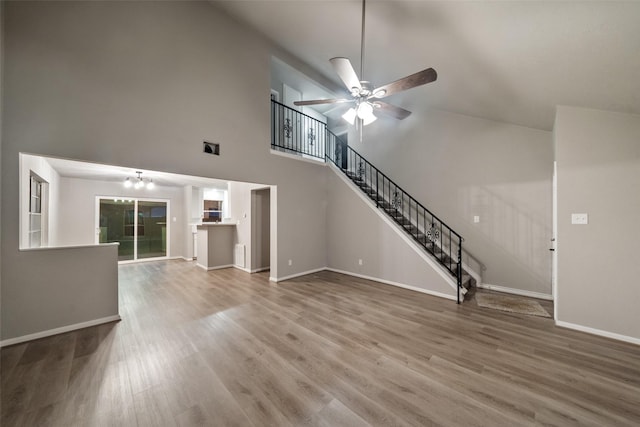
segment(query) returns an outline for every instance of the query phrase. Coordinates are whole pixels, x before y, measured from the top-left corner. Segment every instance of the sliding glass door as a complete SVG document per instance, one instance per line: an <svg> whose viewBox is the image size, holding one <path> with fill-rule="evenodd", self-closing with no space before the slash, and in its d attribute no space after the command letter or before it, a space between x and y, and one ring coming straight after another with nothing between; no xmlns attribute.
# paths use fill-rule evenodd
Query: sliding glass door
<svg viewBox="0 0 640 427"><path fill-rule="evenodd" d="M138 201L138 218L137 255L137 259L146 258L167 257L166 244L167 235L166 231L167 225L167 202L143 201ZM143 224L141 229L140 225L140 220Z"/></svg>
<svg viewBox="0 0 640 427"><path fill-rule="evenodd" d="M98 243L105 243L119 242L118 257L119 261L132 261L142 259L167 257L167 228L168 202L157 200L125 199L116 197L111 198L101 197L98 200Z"/></svg>

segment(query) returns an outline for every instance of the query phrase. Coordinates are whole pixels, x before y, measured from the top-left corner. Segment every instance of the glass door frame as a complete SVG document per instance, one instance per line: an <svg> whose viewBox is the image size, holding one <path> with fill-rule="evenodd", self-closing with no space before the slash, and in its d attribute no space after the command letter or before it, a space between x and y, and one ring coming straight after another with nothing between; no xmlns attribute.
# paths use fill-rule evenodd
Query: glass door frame
<svg viewBox="0 0 640 427"><path fill-rule="evenodd" d="M134 202L134 222L133 226L134 232L134 258L131 260L126 260L118 261L119 264L125 264L170 259L170 245L171 241L170 234L171 223L170 208L170 199L137 197L117 196L105 196L97 195L95 201L95 245L100 244L99 240L100 236L100 200L124 200ZM166 203L166 255L161 257L138 258L138 201L147 202L153 202Z"/></svg>

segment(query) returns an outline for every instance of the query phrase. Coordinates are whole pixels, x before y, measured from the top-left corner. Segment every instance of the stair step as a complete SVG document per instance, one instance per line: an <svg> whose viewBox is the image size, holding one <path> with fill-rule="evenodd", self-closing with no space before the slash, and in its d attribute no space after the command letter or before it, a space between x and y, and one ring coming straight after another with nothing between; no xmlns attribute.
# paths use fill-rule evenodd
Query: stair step
<svg viewBox="0 0 640 427"><path fill-rule="evenodd" d="M409 224L403 225L403 228L412 234L416 232L418 229L418 228L410 223Z"/></svg>
<svg viewBox="0 0 640 427"><path fill-rule="evenodd" d="M462 276L462 286L467 289L471 288L471 286L472 276L468 274L463 273Z"/></svg>
<svg viewBox="0 0 640 427"><path fill-rule="evenodd" d="M348 177L369 197L381 208L422 246L429 254L435 258L449 270L453 269L454 271L457 266L457 261L450 257L448 252L443 252L443 250L428 238L426 234L422 232L408 219L402 214L402 210L399 210L392 206L390 202L386 200L381 195L356 173L343 170ZM462 273L461 283L462 287L461 292L462 299L464 302L464 296L475 284L475 279L463 269Z"/></svg>

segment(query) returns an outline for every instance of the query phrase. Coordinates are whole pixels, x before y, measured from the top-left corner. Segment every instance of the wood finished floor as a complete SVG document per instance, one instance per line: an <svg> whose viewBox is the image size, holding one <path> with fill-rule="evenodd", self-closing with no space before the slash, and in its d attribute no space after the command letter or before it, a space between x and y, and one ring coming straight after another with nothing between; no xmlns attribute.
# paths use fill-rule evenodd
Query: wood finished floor
<svg viewBox="0 0 640 427"><path fill-rule="evenodd" d="M477 307L471 302L459 306L446 300L335 273L323 272L276 284L268 282L268 273L248 274L235 269L206 272L185 261L169 261L120 266L120 312L124 320L1 349L2 426L162 426L185 425L235 426L512 426L531 425L638 426L640 422L640 347L555 327L550 319L506 313Z"/></svg>

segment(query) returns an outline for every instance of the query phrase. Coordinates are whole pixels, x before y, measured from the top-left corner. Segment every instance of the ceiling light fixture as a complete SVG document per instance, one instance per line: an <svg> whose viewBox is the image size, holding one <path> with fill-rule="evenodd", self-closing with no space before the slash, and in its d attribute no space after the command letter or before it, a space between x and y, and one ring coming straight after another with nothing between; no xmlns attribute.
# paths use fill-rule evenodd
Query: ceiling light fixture
<svg viewBox="0 0 640 427"><path fill-rule="evenodd" d="M128 177L124 180L124 185L127 189L132 187L136 189L146 188L148 189L152 189L156 186L151 179L144 179L141 177L142 171L136 171L137 177L132 178Z"/></svg>

